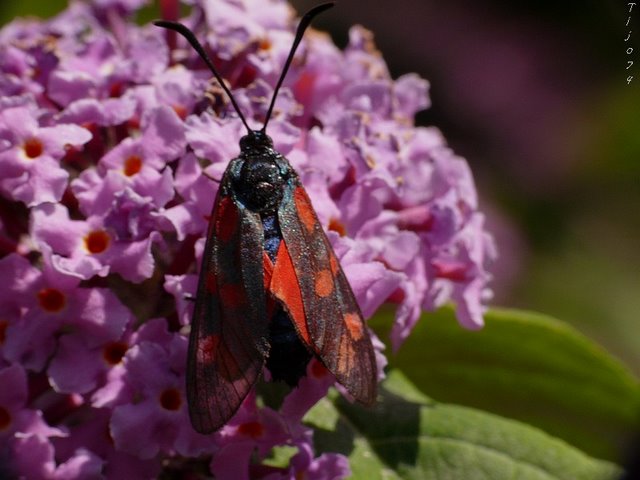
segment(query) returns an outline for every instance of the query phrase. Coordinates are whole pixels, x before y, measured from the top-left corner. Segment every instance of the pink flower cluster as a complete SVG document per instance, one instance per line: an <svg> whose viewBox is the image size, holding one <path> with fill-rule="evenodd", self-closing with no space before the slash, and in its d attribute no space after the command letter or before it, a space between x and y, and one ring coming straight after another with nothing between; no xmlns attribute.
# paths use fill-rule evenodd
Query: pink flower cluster
<svg viewBox="0 0 640 480"><path fill-rule="evenodd" d="M252 394L231 423L210 437L194 433L187 417L184 390L187 339L184 331L193 304L185 299L194 292L208 216L222 171L239 150L238 140L245 132L225 97L210 88L209 74L185 43L169 49L165 31L150 25L139 27L129 19L143 1L76 2L50 21L17 20L0 30L0 279L0 459L0 475L34 478L155 478L164 467L186 472L205 466L220 479L342 478L349 475L348 459L339 454L314 455L312 430L300 420L334 382L314 361L299 388L291 391L278 411L258 405ZM482 306L488 295L486 264L495 254L478 208L473 178L465 161L451 153L437 129L413 126L414 113L428 106L427 82L412 74L393 81L367 30L355 27L343 52L324 34L308 32L282 90L268 131L278 149L298 171L339 257L366 318L386 302L398 305L391 343L399 349L422 313L453 300L461 324L469 329L482 326ZM206 46L231 87L245 116L259 128L291 42L296 21L285 1L270 2L268 8L251 0L195 1L187 23ZM288 466L276 468L259 463L278 444L296 448ZM381 343L375 338L381 368L385 364Z"/></svg>

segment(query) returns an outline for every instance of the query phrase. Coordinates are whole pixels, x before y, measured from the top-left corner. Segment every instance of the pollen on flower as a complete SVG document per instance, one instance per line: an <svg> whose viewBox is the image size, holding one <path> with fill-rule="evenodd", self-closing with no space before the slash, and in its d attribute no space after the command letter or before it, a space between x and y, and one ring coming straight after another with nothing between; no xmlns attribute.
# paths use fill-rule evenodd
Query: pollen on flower
<svg viewBox="0 0 640 480"><path fill-rule="evenodd" d="M160 396L160 403L163 408L170 411L175 411L179 409L182 403L182 398L180 392L175 388L171 387L163 390Z"/></svg>
<svg viewBox="0 0 640 480"><path fill-rule="evenodd" d="M186 119L188 112L186 107L182 105L176 104L175 104L171 106L175 112L178 116L182 120Z"/></svg>
<svg viewBox="0 0 640 480"><path fill-rule="evenodd" d="M104 346L103 351L103 357L107 364L111 365L115 365L121 362L128 349L129 345L124 342L111 342Z"/></svg>
<svg viewBox="0 0 640 480"><path fill-rule="evenodd" d="M38 302L41 308L46 311L50 313L56 313L61 311L65 307L66 303L66 295L57 289L53 288L44 288L37 293Z"/></svg>
<svg viewBox="0 0 640 480"><path fill-rule="evenodd" d="M42 142L38 139L33 137L26 140L23 145L23 149L27 157L33 159L38 158L43 153L44 149Z"/></svg>
<svg viewBox="0 0 640 480"><path fill-rule="evenodd" d="M365 155L364 159L366 164L370 169L374 169L375 168L377 164L373 156L369 155Z"/></svg>
<svg viewBox="0 0 640 480"><path fill-rule="evenodd" d="M7 430L11 423L11 416L7 409L4 409L6 408L0 406L0 432L6 430Z"/></svg>
<svg viewBox="0 0 640 480"><path fill-rule="evenodd" d="M263 51L267 51L272 48L272 44L270 40L266 38L262 38L258 44L258 49Z"/></svg>
<svg viewBox="0 0 640 480"><path fill-rule="evenodd" d="M88 252L92 254L98 254L104 252L109 247L111 239L109 235L106 231L102 230L96 230L90 232L84 237L84 241L85 247Z"/></svg>
<svg viewBox="0 0 640 480"><path fill-rule="evenodd" d="M264 435L265 428L261 422L255 421L247 422L241 424L238 428L238 433L255 439L260 437Z"/></svg>
<svg viewBox="0 0 640 480"><path fill-rule="evenodd" d="M346 229L343 223L337 219L332 217L329 221L328 229L337 233L341 236L341 237L346 235Z"/></svg>
<svg viewBox="0 0 640 480"><path fill-rule="evenodd" d="M122 96L124 89L122 82L114 82L109 88L109 96L112 98L117 98Z"/></svg>
<svg viewBox="0 0 640 480"><path fill-rule="evenodd" d="M123 169L124 174L129 177L133 176L140 172L142 165L142 158L139 156L134 154L125 159Z"/></svg>

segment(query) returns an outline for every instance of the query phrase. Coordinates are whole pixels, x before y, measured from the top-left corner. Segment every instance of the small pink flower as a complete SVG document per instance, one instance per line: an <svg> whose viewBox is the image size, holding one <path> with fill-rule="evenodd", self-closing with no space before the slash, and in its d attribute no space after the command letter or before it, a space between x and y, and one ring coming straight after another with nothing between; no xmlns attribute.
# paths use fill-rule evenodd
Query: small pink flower
<svg viewBox="0 0 640 480"><path fill-rule="evenodd" d="M17 107L0 111L0 137L6 142L0 153L0 168L3 173L0 182L0 191L9 198L21 201L31 206L44 202L56 202L61 199L68 181L68 172L60 165L60 161L67 153L67 148L81 146L91 139L90 132L80 126L69 124L46 126L41 126L35 108Z"/></svg>

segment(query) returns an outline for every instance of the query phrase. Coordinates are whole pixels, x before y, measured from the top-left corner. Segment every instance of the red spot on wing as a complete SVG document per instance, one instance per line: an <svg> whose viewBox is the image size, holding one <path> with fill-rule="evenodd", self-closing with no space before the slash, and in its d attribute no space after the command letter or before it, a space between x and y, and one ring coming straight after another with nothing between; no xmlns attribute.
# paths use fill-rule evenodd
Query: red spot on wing
<svg viewBox="0 0 640 480"><path fill-rule="evenodd" d="M292 319L302 340L308 345L312 345L306 321L301 291L291 258L287 249L284 240L280 244L273 271L271 283L269 290L273 293L273 295L283 303Z"/></svg>
<svg viewBox="0 0 640 480"><path fill-rule="evenodd" d="M198 361L205 365L213 363L220 340L220 335L209 335L205 337L200 339L198 343L198 351L197 353Z"/></svg>
<svg viewBox="0 0 640 480"><path fill-rule="evenodd" d="M223 197L218 205L215 217L216 229L216 233L221 242L226 243L232 238L237 229L238 223L238 213L236 208L232 201L229 197Z"/></svg>
<svg viewBox="0 0 640 480"><path fill-rule="evenodd" d="M205 287L206 291L213 295L217 294L217 281L216 276L213 272L209 272L206 274L205 281Z"/></svg>
<svg viewBox="0 0 640 480"><path fill-rule="evenodd" d="M216 355L216 361L219 365L216 370L222 378L231 383L238 382L244 382L246 372L232 352L232 349L224 342L222 342L219 347L219 354Z"/></svg>
<svg viewBox="0 0 640 480"><path fill-rule="evenodd" d="M313 233L317 222L316 216L307 194L302 187L297 187L294 192L294 199L297 213L308 233Z"/></svg>
<svg viewBox="0 0 640 480"><path fill-rule="evenodd" d="M352 365L354 362L354 353L353 346L352 342L342 341L340 343L338 355L337 357L338 361L337 368L338 372L342 372L347 373L349 369L349 365Z"/></svg>
<svg viewBox="0 0 640 480"><path fill-rule="evenodd" d="M241 285L235 284L224 284L219 287L219 295L222 302L224 308L234 309L239 307L245 302L245 298L243 290Z"/></svg>
<svg viewBox="0 0 640 480"><path fill-rule="evenodd" d="M363 322L360 316L356 313L346 313L344 316L344 321L347 328L349 332L354 340L360 340L363 336Z"/></svg>
<svg viewBox="0 0 640 480"><path fill-rule="evenodd" d="M330 270L322 270L316 273L314 281L315 292L318 296L323 298L329 296L333 292L334 288L333 276Z"/></svg>

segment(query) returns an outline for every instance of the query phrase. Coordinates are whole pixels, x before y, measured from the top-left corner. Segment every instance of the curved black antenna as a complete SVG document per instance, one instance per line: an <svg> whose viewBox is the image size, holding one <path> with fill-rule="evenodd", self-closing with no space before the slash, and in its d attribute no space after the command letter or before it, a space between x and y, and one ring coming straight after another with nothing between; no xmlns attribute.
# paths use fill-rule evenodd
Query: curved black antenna
<svg viewBox="0 0 640 480"><path fill-rule="evenodd" d="M183 24L176 22L160 20L152 22L157 26L175 31L183 36L191 45L208 67L227 95L249 134L253 131L249 126L236 101L221 76L217 71L208 55L191 30ZM303 37L306 30L315 16L324 11L334 6L335 2L331 1L314 7L307 12L301 19L296 32L295 38L274 91L270 105L261 131L264 133L273 111L278 92L282 84L290 66L297 48Z"/></svg>
<svg viewBox="0 0 640 480"><path fill-rule="evenodd" d="M294 56L296 50L306 30L315 16L324 11L334 6L336 2L328 2L312 8L302 17L298 26L294 40L287 59L284 65L283 70L276 85L263 127L261 131L266 133L266 128L271 116L274 107L278 92L284 80Z"/></svg>
<svg viewBox="0 0 640 480"><path fill-rule="evenodd" d="M250 135L253 131L249 126L233 96L221 76L214 67L213 63L191 30L182 23L160 20L152 22L157 26L175 31L179 33L185 38L204 61L229 98L233 106L247 130Z"/></svg>

